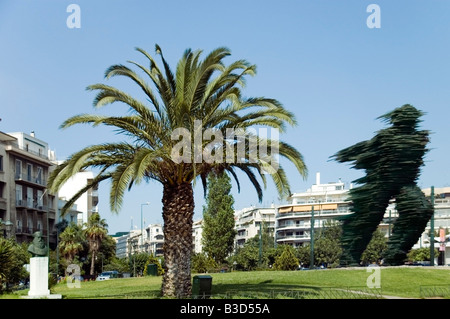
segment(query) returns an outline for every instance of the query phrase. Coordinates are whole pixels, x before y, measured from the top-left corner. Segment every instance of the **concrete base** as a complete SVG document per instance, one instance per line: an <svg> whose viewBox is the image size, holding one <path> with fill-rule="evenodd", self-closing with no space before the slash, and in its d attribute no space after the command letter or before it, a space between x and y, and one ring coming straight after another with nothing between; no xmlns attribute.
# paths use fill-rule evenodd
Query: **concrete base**
<svg viewBox="0 0 450 319"><path fill-rule="evenodd" d="M26 296L22 296L22 298L27 299L62 299L62 295L60 294L49 294L47 295L40 295Z"/></svg>

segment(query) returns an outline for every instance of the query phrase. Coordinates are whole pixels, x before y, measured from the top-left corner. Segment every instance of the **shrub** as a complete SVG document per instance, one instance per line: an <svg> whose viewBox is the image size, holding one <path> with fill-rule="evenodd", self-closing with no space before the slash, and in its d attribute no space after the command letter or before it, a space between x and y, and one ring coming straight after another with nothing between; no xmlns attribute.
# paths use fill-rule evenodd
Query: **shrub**
<svg viewBox="0 0 450 319"><path fill-rule="evenodd" d="M281 255L276 258L274 265L274 269L279 270L295 270L297 269L299 265L299 261L296 257L294 248L292 246L286 245L284 248L284 250Z"/></svg>

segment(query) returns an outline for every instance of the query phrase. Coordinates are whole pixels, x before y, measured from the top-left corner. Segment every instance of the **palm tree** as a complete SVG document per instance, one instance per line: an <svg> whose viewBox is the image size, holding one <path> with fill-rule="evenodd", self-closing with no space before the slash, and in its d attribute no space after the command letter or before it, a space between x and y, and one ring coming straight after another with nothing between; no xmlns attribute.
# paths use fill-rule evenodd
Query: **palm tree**
<svg viewBox="0 0 450 319"><path fill-rule="evenodd" d="M59 246L60 252L62 256L66 259L68 265L72 263L75 257L79 252L83 250L83 246L82 242L83 240L81 234L81 230L78 226L71 222L60 235Z"/></svg>
<svg viewBox="0 0 450 319"><path fill-rule="evenodd" d="M287 124L296 125L295 116L274 99L262 97L243 98L241 90L245 85L245 76L256 74L256 67L243 60L238 60L226 66L223 61L231 52L223 47L213 50L201 61L202 51L186 50L178 63L174 74L164 57L160 47L156 44L156 54L161 57L163 68L159 67L152 56L143 49L137 48L148 60L148 66L132 61L128 62L149 78L149 83L135 71L125 65L113 65L106 70L105 79L122 75L136 84L144 92L147 104L116 88L105 84L90 85L87 90L98 91L93 103L96 108L119 101L130 107L126 116L108 116L85 114L76 115L66 120L60 127L66 128L79 123L110 126L129 139L122 142L89 146L73 154L62 164L56 168L49 179L49 187L54 192L67 180L82 169L91 168L99 169L98 175L65 204L67 209L80 196L90 188L107 179L111 180L110 203L112 211L116 212L120 210L125 190L143 181L156 180L163 185L164 255L166 266L162 286L162 295L183 297L191 294L190 259L192 248L192 229L194 209L193 183L199 178L205 188L208 174L226 172L234 177L240 190L237 172L243 172L255 188L260 202L262 197L261 181L266 187L266 175L271 176L280 195L284 197L290 194L289 184L284 170L279 164L279 154L293 164L301 175L306 178L307 170L300 153L287 143L255 134L256 128L267 127L283 133ZM272 150L271 154L252 147L256 144L265 145ZM238 131L243 134L227 135ZM203 139L209 134L210 141Z"/></svg>
<svg viewBox="0 0 450 319"><path fill-rule="evenodd" d="M87 223L85 225L86 227L84 231L89 244L89 249L91 253L91 260L90 275L93 276L94 274L94 269L96 256L100 248L100 246L103 240L107 235L107 224L105 220L100 218L99 213L93 213L89 218Z"/></svg>

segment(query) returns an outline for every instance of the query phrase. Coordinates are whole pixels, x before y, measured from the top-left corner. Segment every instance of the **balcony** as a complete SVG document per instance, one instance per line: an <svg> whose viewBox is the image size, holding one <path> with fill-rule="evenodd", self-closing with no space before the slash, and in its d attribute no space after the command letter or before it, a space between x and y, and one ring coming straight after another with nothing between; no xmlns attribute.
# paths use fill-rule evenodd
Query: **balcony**
<svg viewBox="0 0 450 319"><path fill-rule="evenodd" d="M40 212L48 212L48 208L47 206L32 200L32 199L27 198L25 199L16 199L16 208L25 208L33 210L36 210Z"/></svg>
<svg viewBox="0 0 450 319"><path fill-rule="evenodd" d="M40 231L41 232L43 236L47 236L47 231L46 229L42 229L29 227L17 227L15 230L16 235L31 235L38 231Z"/></svg>
<svg viewBox="0 0 450 319"><path fill-rule="evenodd" d="M276 240L277 241L310 241L310 239L311 239L309 234L305 234L301 235L277 235Z"/></svg>
<svg viewBox="0 0 450 319"><path fill-rule="evenodd" d="M15 181L21 183L26 184L32 186L37 186L41 188L46 188L46 181L41 177L37 177L29 175L26 173L16 173L15 176Z"/></svg>

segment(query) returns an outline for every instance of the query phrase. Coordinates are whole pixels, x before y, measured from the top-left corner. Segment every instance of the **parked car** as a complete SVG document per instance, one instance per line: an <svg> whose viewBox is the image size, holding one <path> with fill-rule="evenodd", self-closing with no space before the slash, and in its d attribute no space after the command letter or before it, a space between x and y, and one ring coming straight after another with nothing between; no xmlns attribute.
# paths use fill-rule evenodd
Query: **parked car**
<svg viewBox="0 0 450 319"><path fill-rule="evenodd" d="M119 271L104 271L106 272L102 272L96 279L96 281L100 281L107 280L114 278L118 278L119 273L117 272Z"/></svg>

